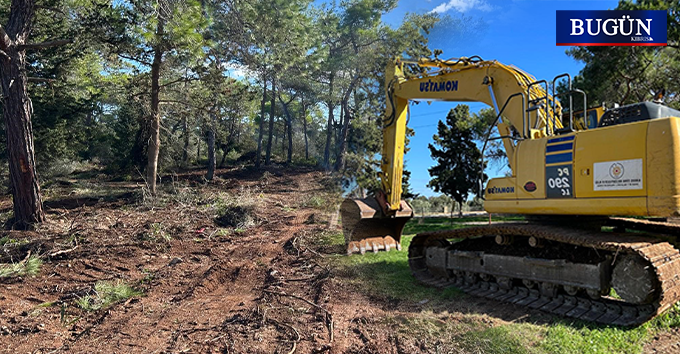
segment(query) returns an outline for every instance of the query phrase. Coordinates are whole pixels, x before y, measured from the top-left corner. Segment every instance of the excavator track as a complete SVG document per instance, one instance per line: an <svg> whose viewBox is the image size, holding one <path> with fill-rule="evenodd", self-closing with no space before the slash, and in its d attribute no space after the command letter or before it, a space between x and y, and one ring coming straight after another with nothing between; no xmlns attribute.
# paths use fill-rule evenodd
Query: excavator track
<svg viewBox="0 0 680 354"><path fill-rule="evenodd" d="M593 322L623 326L639 325L653 318L680 300L680 252L672 245L655 237L648 237L638 233L625 233L625 228L660 231L669 236L680 235L680 226L674 224L623 219L610 219L617 232L603 232L597 229L577 229L554 225L500 224L443 231L420 233L412 239L409 249L409 264L415 278L425 284L437 287L455 286L469 294L537 309L559 315ZM535 247L548 242L558 254L585 253L595 254L599 259L578 263L562 259L540 259L522 256L511 256L459 249L457 245L489 238L513 251L511 243L526 240ZM618 291L631 294L632 302L608 296L610 283ZM582 278L590 278L591 282L580 284ZM507 272L523 273L516 277ZM561 274L553 279L549 278L551 274ZM495 268L493 262L501 262ZM458 240L454 243L447 240Z"/></svg>

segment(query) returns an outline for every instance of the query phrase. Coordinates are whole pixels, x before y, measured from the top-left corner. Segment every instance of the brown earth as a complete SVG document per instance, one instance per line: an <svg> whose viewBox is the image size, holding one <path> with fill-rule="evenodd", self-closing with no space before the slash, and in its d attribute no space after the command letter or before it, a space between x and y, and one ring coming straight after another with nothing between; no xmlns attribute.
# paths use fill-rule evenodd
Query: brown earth
<svg viewBox="0 0 680 354"><path fill-rule="evenodd" d="M331 286L329 269L317 262L321 254L304 245L317 234L327 229L328 214L319 209L300 207L310 196L326 193L320 182L326 178L322 172L300 171L284 175L275 169L266 173L243 170L220 170L217 183L204 184L201 171L174 176L173 183L183 186L166 194L170 200L155 206L135 195L141 186L130 183L107 183L106 187L124 192L113 196L80 196L77 191L68 192L75 183L60 183L45 203L48 221L35 232L8 231L0 235L16 240L31 240L26 244L15 247L5 246L2 262L20 262L29 252L42 256L44 263L38 276L0 279L0 353L41 353L64 352L95 353L166 352L263 353L360 352L367 347L365 336L356 334L349 328L357 313L370 314L381 310L357 306L351 311L343 310L345 294ZM208 205L197 205L191 189L208 195L222 192L258 199L256 214L257 226L222 234ZM123 281L143 290L144 295L95 311L84 311L75 302L86 296L96 296L95 284L100 281ZM11 204L4 199L1 205L7 213Z"/></svg>
<svg viewBox="0 0 680 354"><path fill-rule="evenodd" d="M0 262L21 262L29 252L42 256L44 263L37 276L0 278L0 353L412 353L439 352L439 343L395 333L395 321L408 321L422 311L421 304L405 301L387 302L362 293L344 282L327 265L328 247L315 247L315 239L328 229L330 207L323 205L307 206L310 196L325 194L326 175L312 170L290 172L274 169L264 172L234 169L218 171L218 180L206 185L199 170L173 176L160 201L153 204L140 194L141 184L108 182L96 184L121 193L82 195L70 182L52 186L46 204L49 220L35 232L7 231L0 235L17 240L28 239L28 243L1 249ZM547 322L552 318L544 313L467 297L437 310L434 316L443 323L461 321L465 314L481 314L473 319L485 327L514 321ZM226 232L215 223L214 202L220 193L255 200L255 226ZM87 311L77 306L77 301L87 296L96 297L95 284L100 281L125 282L143 291L143 295L121 301L103 309ZM665 346L679 337L665 334L657 340ZM11 205L5 198L0 204L6 213Z"/></svg>

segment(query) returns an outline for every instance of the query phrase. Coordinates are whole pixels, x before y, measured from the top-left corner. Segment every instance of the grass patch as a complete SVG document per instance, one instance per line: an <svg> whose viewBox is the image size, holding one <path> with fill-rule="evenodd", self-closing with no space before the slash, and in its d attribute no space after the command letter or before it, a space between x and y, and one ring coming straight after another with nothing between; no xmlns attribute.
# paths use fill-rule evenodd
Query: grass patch
<svg viewBox="0 0 680 354"><path fill-rule="evenodd" d="M441 290L419 285L412 276L407 261L407 250L413 236L403 236L402 241L403 251L382 252L348 256L340 255L327 258L341 282L353 284L358 290L366 294L383 299L405 301L414 305L425 300L430 300L422 305L422 310L407 316L389 317L385 320L404 338L416 338L421 343L426 343L429 352L476 353L581 354L595 354L616 353L637 354L642 353L646 345L659 333L680 327L680 303L647 324L632 328L599 325L555 316L555 322L541 324L513 323L493 326L478 319L485 314L457 314L454 319L446 313L446 304L461 296L462 292L454 288ZM465 223L477 221L489 221L486 217L456 219L438 218L411 219L406 226L405 234L414 234L419 232L468 227ZM344 251L344 239L341 232L324 232L315 239L316 246L331 247ZM523 217L493 217L497 221L523 220ZM514 306L500 303L499 306Z"/></svg>
<svg viewBox="0 0 680 354"><path fill-rule="evenodd" d="M442 217L425 217L427 218L416 217L412 218L406 225L404 231L405 235L416 234L422 232L455 229L463 227L470 227L465 223L478 222L488 222L488 216L475 216L473 217L454 218ZM492 221L522 221L526 219L521 216L492 216Z"/></svg>
<svg viewBox="0 0 680 354"><path fill-rule="evenodd" d="M23 261L17 263L9 264L0 264L0 278L12 277L29 276L33 276L38 274L42 265L42 259L36 256L30 256Z"/></svg>
<svg viewBox="0 0 680 354"><path fill-rule="evenodd" d="M576 325L572 323L562 322L548 326L546 335L544 339L539 345L542 350L548 353L581 354L595 354L626 353L630 354L641 353L644 345L651 337L651 331L645 326L629 329L607 326L601 326L589 324Z"/></svg>
<svg viewBox="0 0 680 354"><path fill-rule="evenodd" d="M0 246L19 246L24 245L29 243L31 241L28 239L17 239L11 238L8 236L4 236L0 238Z"/></svg>
<svg viewBox="0 0 680 354"><path fill-rule="evenodd" d="M331 246L344 245L345 242L344 237L341 231L324 231L317 235L314 242L315 244L323 246Z"/></svg>
<svg viewBox="0 0 680 354"><path fill-rule="evenodd" d="M539 341L544 331L534 325L524 324L518 324L514 325L505 325L467 332L460 336L461 347L465 349L465 352L474 353L505 354L523 354L540 353L540 350L534 347L535 343Z"/></svg>
<svg viewBox="0 0 680 354"><path fill-rule="evenodd" d="M315 209L326 212L335 212L339 206L342 201L341 194L328 191L323 193L314 193L301 197L298 202L298 206L301 208L310 208Z"/></svg>
<svg viewBox="0 0 680 354"><path fill-rule="evenodd" d="M359 254L349 256L341 255L333 257L337 275L343 278L343 281L354 284L372 295L392 299L417 302L425 300L450 300L463 294L458 290L454 288L442 290L424 286L418 283L412 276L408 263L406 251L413 237L402 237L403 251L399 251ZM345 244L341 234L332 233L320 242Z"/></svg>
<svg viewBox="0 0 680 354"><path fill-rule="evenodd" d="M149 239L153 241L163 241L168 242L172 240L172 237L166 232L164 227L163 227L162 223L151 223L150 226L149 234Z"/></svg>
<svg viewBox="0 0 680 354"><path fill-rule="evenodd" d="M542 349L536 347L536 343L541 340L546 331L541 326L526 323L495 326L490 326L481 322L479 315L465 315L452 320L447 313L439 314L428 311L424 311L412 317L388 318L387 322L392 328L396 328L397 335L404 338L404 341L415 340L420 347L426 347L428 352L441 353L527 354L543 354Z"/></svg>
<svg viewBox="0 0 680 354"><path fill-rule="evenodd" d="M113 283L113 282L100 281L95 284L94 295L88 295L81 298L76 301L76 305L86 311L94 311L109 307L110 306L132 297L144 295L142 292L121 281Z"/></svg>
<svg viewBox="0 0 680 354"><path fill-rule="evenodd" d="M394 299L418 302L425 300L437 300L446 301L460 296L462 292L454 287L442 290L424 286L419 283L413 278L408 263L408 254L407 250L413 236L403 236L401 241L402 251L381 252L362 255L357 254L349 256L341 255L333 257L337 273L344 281L352 283L372 295ZM411 235L420 232L468 227L465 223L471 222L488 221L488 217L442 218L412 218L406 225L404 234ZM344 238L341 232L326 232L320 234L316 240L317 244L325 247L332 246L344 249ZM493 217L493 221L523 220L522 216L517 217Z"/></svg>

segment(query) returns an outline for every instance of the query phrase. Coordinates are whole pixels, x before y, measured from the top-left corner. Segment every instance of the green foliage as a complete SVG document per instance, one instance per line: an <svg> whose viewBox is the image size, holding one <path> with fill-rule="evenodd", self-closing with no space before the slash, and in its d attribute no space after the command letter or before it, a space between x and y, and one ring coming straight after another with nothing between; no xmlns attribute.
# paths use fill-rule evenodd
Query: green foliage
<svg viewBox="0 0 680 354"><path fill-rule="evenodd" d="M680 108L680 82L670 79L669 74L680 71L680 4L676 1L642 0L634 2L625 0L619 2L617 9L626 10L668 10L668 47L573 47L566 52L575 59L584 63L584 67L574 81L576 87L582 89L588 94L589 106L593 107L606 103L609 108L615 103L622 104L629 104L648 100L652 100L654 94L662 89L666 90L665 104L675 108ZM576 107L583 103L576 102ZM561 91L566 90L563 84Z"/></svg>
<svg viewBox="0 0 680 354"><path fill-rule="evenodd" d="M87 295L77 300L75 305L86 311L96 311L101 309L105 309L115 304L133 297L142 296L143 292L132 287L121 280L114 282L100 281L95 284L94 291L94 295Z"/></svg>
<svg viewBox="0 0 680 354"><path fill-rule="evenodd" d="M207 132L215 133L219 162L227 165L251 162L256 148L259 123L268 117L257 114L262 99L273 109L273 129L263 132L273 136L272 154L277 159L317 166L324 161L324 150L329 149L330 165L344 155L346 161L342 175L362 192L378 189L379 152L381 147L380 118L384 97L382 85L385 64L396 55L415 56L432 54L427 45L427 31L439 20L435 14L408 15L400 26L393 28L383 23L383 15L396 7L395 0L355 0L338 3L315 3L309 0L229 2L213 1L162 1L48 0L37 8L31 40L35 42L71 38L72 44L27 53L27 74L34 78L29 87L34 110L33 124L39 175L46 180L70 174L83 163L103 168L110 173L135 176L144 175L149 138L151 109L151 65L156 53L161 60L160 95L161 136L160 169L184 167L205 161ZM346 117L349 131L345 149L339 149L344 138L343 121ZM332 104L336 121L328 125L328 104ZM6 19L9 1L3 1L8 6L0 7L0 19ZM273 81L276 93L274 107L270 104ZM0 140L0 158L5 158L4 142ZM408 196L408 176L406 172L403 187ZM341 107L351 113L340 118ZM291 135L292 144L282 144ZM269 94L263 97L263 83Z"/></svg>
<svg viewBox="0 0 680 354"><path fill-rule="evenodd" d="M20 262L11 264L0 264L0 278L12 277L31 276L37 275L42 265L42 259L36 256L29 256L28 258Z"/></svg>
<svg viewBox="0 0 680 354"><path fill-rule="evenodd" d="M680 327L680 303L676 303L668 310L661 315L655 318L651 322L650 327L661 330L665 330L672 329Z"/></svg>
<svg viewBox="0 0 680 354"><path fill-rule="evenodd" d="M8 236L4 236L0 238L0 246L9 246L14 247L23 245L28 243L31 241L28 239L15 239Z"/></svg>
<svg viewBox="0 0 680 354"><path fill-rule="evenodd" d="M438 163L428 170L433 179L429 182L428 186L433 188L437 192L441 192L450 196L461 205L467 198L470 192L478 192L480 180L485 181L487 177L483 173L482 156L474 141L473 129L469 123L470 117L468 105L458 105L448 113L445 124L440 121L438 125L438 134L434 136L434 144L428 144L432 157Z"/></svg>
<svg viewBox="0 0 680 354"><path fill-rule="evenodd" d="M163 223L152 223L150 226L150 231L149 229L150 236L148 237L152 240L157 241L155 240L162 241L171 241L172 237L166 232L162 224Z"/></svg>
<svg viewBox="0 0 680 354"><path fill-rule="evenodd" d="M548 327L544 340L540 343L540 347L549 353L580 354L635 353L641 353L643 344L650 338L650 333L644 326L635 328L629 330L617 327L604 327L589 325L581 325L569 323L558 323Z"/></svg>

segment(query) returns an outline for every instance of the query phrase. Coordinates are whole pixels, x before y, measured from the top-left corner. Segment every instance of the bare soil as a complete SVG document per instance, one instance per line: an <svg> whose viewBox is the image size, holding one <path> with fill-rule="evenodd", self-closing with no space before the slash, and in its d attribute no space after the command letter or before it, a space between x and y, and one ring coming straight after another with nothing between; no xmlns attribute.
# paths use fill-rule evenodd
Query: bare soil
<svg viewBox="0 0 680 354"><path fill-rule="evenodd" d="M175 196L155 205L139 198L140 184L105 182L106 188L121 192L113 195L80 196L68 183L47 199L48 221L33 232L4 231L0 236L27 242L15 247L5 246L0 262L20 262L29 253L43 257L44 263L38 276L0 278L0 353L416 353L437 352L437 344L395 332L394 321L405 321L421 312L420 303L405 301L390 302L364 294L342 281L327 264L328 247L315 247L315 239L329 228L329 208L305 206L310 196L326 194L324 173L311 170L286 171L274 169L264 172L244 169L219 170L217 182L206 183L202 179L202 171L187 172L173 177L170 195ZM518 321L549 322L551 317L538 312L464 296L437 314L441 321L459 321L464 314L478 313L477 321L486 326ZM191 191L199 191L205 195L248 193L261 200L255 211L257 226L225 232L216 222L213 207L207 202L191 198ZM77 306L77 300L87 295L94 296L94 286L99 281L124 281L145 293L97 311L87 311ZM671 348L678 339L677 331L657 338L660 348ZM5 212L12 206L5 197L0 203Z"/></svg>

